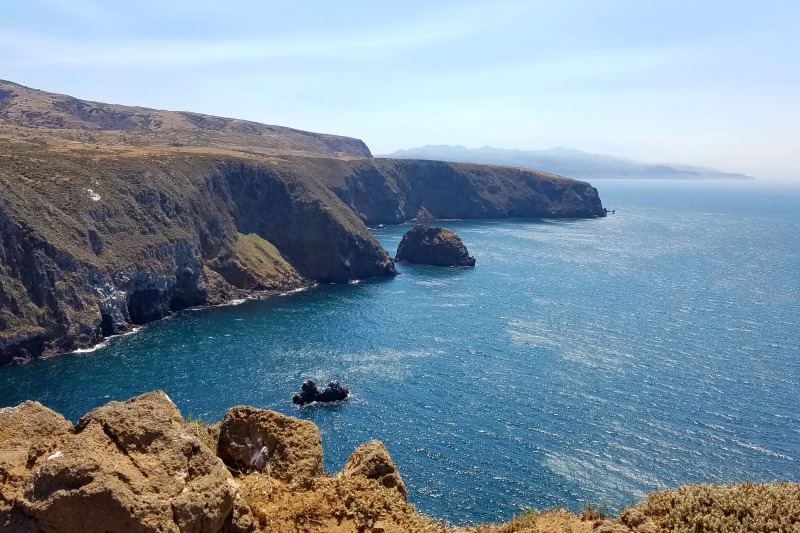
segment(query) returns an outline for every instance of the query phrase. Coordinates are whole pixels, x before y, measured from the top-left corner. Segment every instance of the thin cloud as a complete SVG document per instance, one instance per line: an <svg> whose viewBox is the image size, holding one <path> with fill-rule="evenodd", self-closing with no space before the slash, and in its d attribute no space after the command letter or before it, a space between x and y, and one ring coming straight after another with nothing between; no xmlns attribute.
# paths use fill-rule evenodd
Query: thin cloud
<svg viewBox="0 0 800 533"><path fill-rule="evenodd" d="M290 38L278 36L266 38L169 39L135 38L118 41L84 36L67 39L33 31L21 31L11 27L0 28L0 48L6 57L6 62L18 66L112 67L117 68L162 67L191 67L214 64L276 59L374 58L378 59L396 53L455 40L515 22L533 10L530 3L509 1L501 4L488 5L482 2L426 11L415 19L395 22L354 32L350 28L324 33L294 33ZM107 15L98 6L83 2L73 4L59 0L46 0L51 4L86 22L100 24Z"/></svg>

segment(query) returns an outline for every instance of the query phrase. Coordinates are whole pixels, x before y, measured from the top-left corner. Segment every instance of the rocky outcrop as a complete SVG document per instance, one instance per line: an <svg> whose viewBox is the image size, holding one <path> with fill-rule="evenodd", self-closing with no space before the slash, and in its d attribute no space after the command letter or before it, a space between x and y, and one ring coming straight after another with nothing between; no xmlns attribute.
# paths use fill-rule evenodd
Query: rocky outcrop
<svg viewBox="0 0 800 533"><path fill-rule="evenodd" d="M15 507L17 498L21 497L25 490L26 484L32 474L32 466L29 462L29 458L42 454L41 449L47 440L63 435L71 430L72 424L60 415L36 402L27 401L17 406L0 409L0 531L15 530L23 531L33 522Z"/></svg>
<svg viewBox="0 0 800 533"><path fill-rule="evenodd" d="M475 260L469 253L459 236L450 230L443 228L426 226L418 224L404 234L397 251L395 259L399 261L440 266L466 266L471 267L475 265Z"/></svg>
<svg viewBox="0 0 800 533"><path fill-rule="evenodd" d="M323 473L320 433L314 423L251 407L232 407L220 424L201 428L197 422L186 423L165 393L156 390L123 402L112 402L87 413L74 427L58 414L32 401L0 410L0 531L39 532L73 531L196 532L245 533L255 531L394 531L401 532L442 531L408 504L406 487L384 445L375 440L358 447L338 476ZM198 438L200 428L211 432L218 427L217 453L230 465L229 470L207 445L212 439Z"/></svg>
<svg viewBox="0 0 800 533"><path fill-rule="evenodd" d="M344 478L362 478L375 480L385 487L397 490L407 501L407 489L383 442L373 440L359 446L351 455L339 475Z"/></svg>
<svg viewBox="0 0 800 533"><path fill-rule="evenodd" d="M319 430L313 423L250 407L232 407L221 424L217 452L232 461L230 470L194 432L199 423L185 423L170 399L159 390L121 402L112 402L87 413L74 427L62 416L32 401L0 410L0 531L31 533L72 531L83 532L210 532L233 533L292 531L435 533L574 532L649 533L676 531L784 532L797 530L800 514L800 484L795 482L741 483L726 485L689 485L652 493L642 502L624 509L617 518L610 518L600 509L588 506L577 515L565 509L526 512L507 523L453 528L423 516L407 500L407 488L384 444L373 440L358 447L335 477L323 473ZM254 469L248 473L241 469L248 464ZM211 433L217 425L204 427Z"/></svg>
<svg viewBox="0 0 800 533"><path fill-rule="evenodd" d="M268 472L270 476L294 486L307 487L323 472L323 454L320 430L312 422L286 416L276 412L239 405L228 410L221 423L218 447L218 454L228 466L243 472Z"/></svg>
<svg viewBox="0 0 800 533"><path fill-rule="evenodd" d="M316 177L324 183L368 225L395 224L411 220L440 219L532 218L582 218L605 217L605 212L596 189L588 183L529 169L423 160L290 158L286 157L274 162L278 167L293 167L303 174Z"/></svg>
<svg viewBox="0 0 800 533"><path fill-rule="evenodd" d="M349 390L338 381L332 381L322 390L319 389L313 380L307 380L301 384L301 391L292 398L294 404L301 405L314 402L330 402L345 400L349 394Z"/></svg>
<svg viewBox="0 0 800 533"><path fill-rule="evenodd" d="M112 402L87 414L72 428L68 428L53 414L38 409L32 414L45 422L52 432L27 432L27 472L22 487L18 485L6 523L12 528L35 531L73 531L94 532L117 531L182 531L215 532L234 525L247 523L240 510L234 523L233 513L239 487L220 460L198 440L186 432L180 412L162 391L154 391L124 402ZM4 446L0 451L0 458L14 457ZM32 410L23 404L18 411Z"/></svg>

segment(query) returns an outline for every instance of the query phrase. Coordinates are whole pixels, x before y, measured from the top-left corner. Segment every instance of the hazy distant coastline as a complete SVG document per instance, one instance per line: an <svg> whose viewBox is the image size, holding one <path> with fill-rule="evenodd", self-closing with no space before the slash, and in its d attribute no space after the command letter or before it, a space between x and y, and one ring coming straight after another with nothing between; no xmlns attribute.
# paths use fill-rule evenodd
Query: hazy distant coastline
<svg viewBox="0 0 800 533"><path fill-rule="evenodd" d="M437 145L427 145L378 156L383 157L410 159L425 159L488 164L528 168L580 179L604 179L617 178L640 179L674 179L697 180L721 179L732 180L751 180L756 178L744 174L724 172L716 169L679 164L661 165L649 164L607 155L593 154L574 149L558 148L543 150L527 150L494 148L487 146L481 148L469 149L463 146Z"/></svg>

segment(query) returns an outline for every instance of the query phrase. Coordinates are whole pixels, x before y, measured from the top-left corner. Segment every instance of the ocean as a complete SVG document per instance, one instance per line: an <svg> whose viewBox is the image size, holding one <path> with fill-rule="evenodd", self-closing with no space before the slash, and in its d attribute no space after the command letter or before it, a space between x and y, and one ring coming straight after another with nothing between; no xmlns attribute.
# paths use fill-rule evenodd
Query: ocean
<svg viewBox="0 0 800 533"><path fill-rule="evenodd" d="M0 407L34 398L75 421L93 407L155 389L164 389L186 415L217 421L231 405L248 404L311 420L322 430L326 470L337 472L357 445L372 438L384 441L408 486L410 501L425 513L458 524L504 520L526 508L581 508L588 502L617 510L660 488L700 482L800 480L800 189L752 182L673 182L605 180L594 182L606 207L616 212L604 219L440 221L459 234L478 263L472 270L398 264L398 277L324 286L263 301L181 313L111 341L101 349L0 369ZM342 404L295 407L290 397L308 377L322 384L337 378L351 388L352 397ZM409 224L373 230L392 255Z"/></svg>

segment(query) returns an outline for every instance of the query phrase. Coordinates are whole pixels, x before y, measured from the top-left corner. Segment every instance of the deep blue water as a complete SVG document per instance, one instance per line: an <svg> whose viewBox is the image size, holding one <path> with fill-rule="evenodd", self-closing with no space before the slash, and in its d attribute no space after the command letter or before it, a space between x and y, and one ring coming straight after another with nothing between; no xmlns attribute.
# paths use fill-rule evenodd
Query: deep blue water
<svg viewBox="0 0 800 533"><path fill-rule="evenodd" d="M604 205L618 211L607 219L574 221L448 221L441 224L458 232L478 262L473 270L400 265L398 278L329 286L270 300L182 314L146 327L95 352L0 369L0 406L34 398L74 420L95 406L157 388L164 388L184 413L217 421L229 405L250 404L313 420L322 430L327 470L337 471L357 444L376 437L386 443L410 489L410 499L424 512L459 523L506 519L523 507L580 507L587 501L617 508L641 499L647 491L687 483L800 478L800 190L746 183L597 181ZM354 395L342 405L296 409L289 399L305 378L345 381ZM392 253L407 225L376 230L376 235Z"/></svg>

